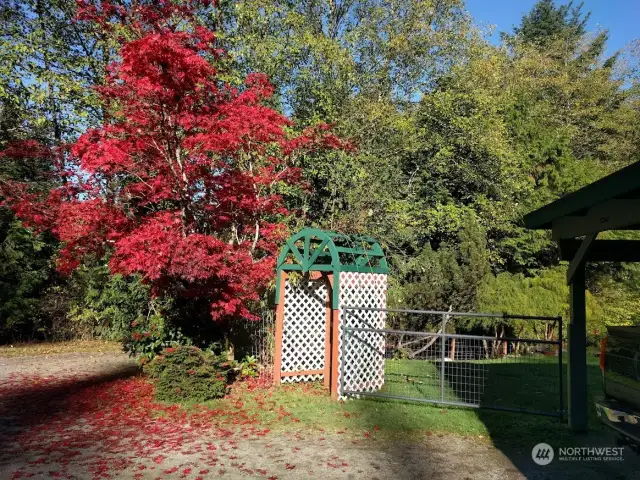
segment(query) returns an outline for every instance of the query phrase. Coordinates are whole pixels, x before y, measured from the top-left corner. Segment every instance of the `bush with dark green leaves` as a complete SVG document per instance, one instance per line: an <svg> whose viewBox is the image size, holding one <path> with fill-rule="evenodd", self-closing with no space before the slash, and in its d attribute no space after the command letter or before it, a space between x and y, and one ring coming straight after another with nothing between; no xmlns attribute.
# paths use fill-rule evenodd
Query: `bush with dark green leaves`
<svg viewBox="0 0 640 480"><path fill-rule="evenodd" d="M120 275L111 275L107 264L100 262L87 262L76 269L70 278L66 288L67 292L71 294L71 298L67 317L71 323L76 325L76 330L80 332L87 332L90 336L108 340L124 341L129 334L131 323L151 315L150 309L154 307L149 286L143 283L139 277L133 276L127 278Z"/></svg>
<svg viewBox="0 0 640 480"><path fill-rule="evenodd" d="M12 214L4 208L0 208L0 343L5 342L28 341L35 339L49 338L52 334L52 322L43 312L41 299L55 281L56 276L54 271L52 258L56 248L55 242L45 235L35 235L14 218Z"/></svg>
<svg viewBox="0 0 640 480"><path fill-rule="evenodd" d="M181 346L173 348L168 348L150 362L144 366L144 372L155 382L155 396L157 400L174 403L190 401L201 402L223 397L228 391L228 385L232 372L232 365L224 356L211 353L192 346Z"/></svg>

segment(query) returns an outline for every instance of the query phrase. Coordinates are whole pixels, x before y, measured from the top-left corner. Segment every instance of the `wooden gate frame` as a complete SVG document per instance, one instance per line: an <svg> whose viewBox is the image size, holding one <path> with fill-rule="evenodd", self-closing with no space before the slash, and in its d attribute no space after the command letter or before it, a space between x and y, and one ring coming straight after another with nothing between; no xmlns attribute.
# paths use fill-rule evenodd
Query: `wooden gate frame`
<svg viewBox="0 0 640 480"><path fill-rule="evenodd" d="M282 348L285 306L285 286L289 276L285 270L279 270L280 289L276 309L275 336L274 369L273 381L275 385L280 385L283 377L301 375L311 375L322 374L325 388L328 388L333 399L338 399L338 366L339 344L339 332L340 310L334 309L332 304L334 283L334 274L315 271L309 273L309 280L315 281L323 279L327 283L326 314L325 345L325 365L323 370L309 370L282 372Z"/></svg>

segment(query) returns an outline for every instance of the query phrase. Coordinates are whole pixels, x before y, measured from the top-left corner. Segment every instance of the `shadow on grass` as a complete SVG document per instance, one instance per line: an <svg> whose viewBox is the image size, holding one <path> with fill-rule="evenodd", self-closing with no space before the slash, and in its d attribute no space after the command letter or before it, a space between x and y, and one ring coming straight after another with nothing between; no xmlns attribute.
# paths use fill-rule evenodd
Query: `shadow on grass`
<svg viewBox="0 0 640 480"><path fill-rule="evenodd" d="M445 362L445 384L453 393L450 400L476 404L490 408L524 410L528 413L537 413L552 416L559 416L565 402L561 403L561 393L566 391L566 380L561 390L559 366L557 358L539 356L524 361L508 358L501 360L482 362Z"/></svg>

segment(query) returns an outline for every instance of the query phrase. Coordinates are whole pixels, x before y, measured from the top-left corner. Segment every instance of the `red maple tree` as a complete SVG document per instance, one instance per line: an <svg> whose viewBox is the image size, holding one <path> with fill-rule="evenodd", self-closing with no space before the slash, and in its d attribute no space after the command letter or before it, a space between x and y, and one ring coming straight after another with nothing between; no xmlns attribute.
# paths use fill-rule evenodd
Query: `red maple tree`
<svg viewBox="0 0 640 480"><path fill-rule="evenodd" d="M342 148L347 146L322 126L292 137L290 120L263 104L275 91L263 74L250 74L243 88L234 88L221 80L215 65L225 53L214 47L215 33L198 24L195 12L211 4L205 0L139 2L127 9L114 2L80 2L80 20L94 22L106 31L115 32L114 25L126 26L127 40L122 45L118 62L110 66L104 85L97 88L103 100L107 119L101 127L89 130L67 149L47 152L30 145L35 154L56 157L57 174L65 180L44 196L30 191L28 184L5 183L1 190L7 202L27 225L40 229L50 229L62 242L57 265L63 273L76 268L86 255L110 256L110 271L126 275L139 274L152 285L155 294L168 294L208 300L213 318L253 317L247 307L273 277L276 254L285 230L282 220L287 213L281 193L283 186L301 185L301 176L293 161L302 152L324 148ZM25 156L25 151L14 146L3 153L7 157Z"/></svg>

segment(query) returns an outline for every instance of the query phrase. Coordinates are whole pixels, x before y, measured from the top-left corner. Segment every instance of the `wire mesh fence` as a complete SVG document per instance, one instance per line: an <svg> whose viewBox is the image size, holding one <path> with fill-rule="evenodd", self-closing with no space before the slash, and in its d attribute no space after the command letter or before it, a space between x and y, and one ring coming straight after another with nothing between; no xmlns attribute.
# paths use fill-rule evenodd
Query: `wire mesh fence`
<svg viewBox="0 0 640 480"><path fill-rule="evenodd" d="M266 386L270 386L273 382L274 345L275 341L275 321L273 315L268 314L257 320L244 320L242 327L243 331L246 336L245 347L245 354L253 357L259 368L259 381Z"/></svg>
<svg viewBox="0 0 640 480"><path fill-rule="evenodd" d="M345 327L343 334L343 355L347 356L351 350L384 346L376 349L375 355L384 359L384 383L381 389L365 388L360 378L350 377L348 369L340 387L342 396L364 395L473 407L482 407L557 416L562 416L564 407L564 394L561 345L562 323L561 318L516 316L385 309L379 309L380 314L386 315L387 325L406 325L406 316L417 315L421 317L417 322L431 331L422 331ZM544 335L548 338L528 338L512 335L519 331ZM498 335L452 333L463 329L467 331L494 332ZM358 314L358 308L348 306L346 310ZM380 341L372 342L372 336Z"/></svg>

